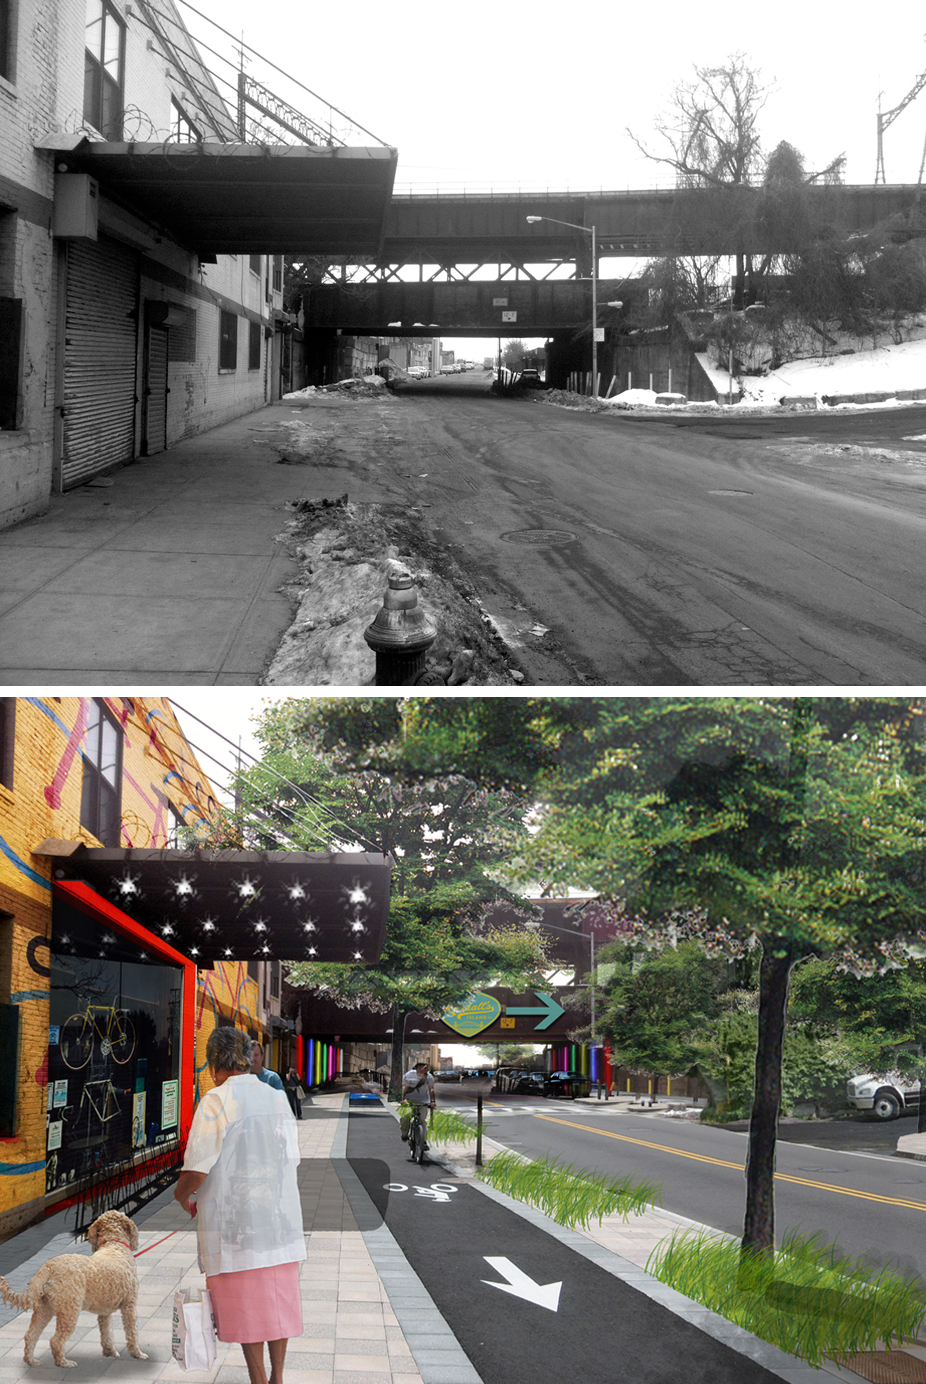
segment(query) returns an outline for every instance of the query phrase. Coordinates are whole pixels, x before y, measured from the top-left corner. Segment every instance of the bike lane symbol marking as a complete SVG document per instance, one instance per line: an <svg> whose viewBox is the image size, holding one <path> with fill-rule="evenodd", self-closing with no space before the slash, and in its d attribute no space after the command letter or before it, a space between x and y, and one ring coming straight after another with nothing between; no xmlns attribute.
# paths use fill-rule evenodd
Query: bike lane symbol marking
<svg viewBox="0 0 926 1384"><path fill-rule="evenodd" d="M413 1189L416 1196L427 1198L435 1202L450 1202L451 1194L457 1190L456 1185L438 1182L430 1185L428 1188L417 1186ZM396 1182L384 1184L384 1189L391 1192L404 1192L409 1190L408 1185Z"/></svg>

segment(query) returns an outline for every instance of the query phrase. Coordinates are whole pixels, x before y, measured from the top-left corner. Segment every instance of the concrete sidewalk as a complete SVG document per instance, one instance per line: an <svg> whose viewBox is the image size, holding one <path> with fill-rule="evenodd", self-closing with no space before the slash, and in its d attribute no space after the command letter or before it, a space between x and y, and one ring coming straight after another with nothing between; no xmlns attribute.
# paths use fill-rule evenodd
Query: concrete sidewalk
<svg viewBox="0 0 926 1384"><path fill-rule="evenodd" d="M278 590L295 567L279 538L290 516L285 503L316 494L321 479L315 467L283 465L271 441L286 405L277 405L247 415L53 499L48 513L0 534L0 686L101 684L113 688L146 685L254 685L268 663L290 622L291 604Z"/></svg>
<svg viewBox="0 0 926 1384"><path fill-rule="evenodd" d="M349 1207L332 1161L346 1158L345 1096L315 1096L299 1128L302 1157L300 1176L308 1256L301 1269L304 1334L290 1343L286 1364L285 1384L425 1384L367 1244ZM211 1372L184 1372L171 1356L172 1297L179 1286L205 1286L197 1265L195 1229L174 1199L171 1189L135 1219L140 1229L138 1322L140 1343L149 1360L135 1360L126 1354L120 1318L114 1318L114 1335L120 1359L103 1359L96 1319L85 1312L65 1350L78 1367L66 1376L52 1363L48 1343L52 1326L44 1332L35 1353L40 1365L27 1367L22 1360L23 1338L32 1314L4 1308L6 1323L0 1327L0 1381L96 1380L185 1380L193 1384L248 1384L241 1346L221 1344ZM0 1270L18 1289L55 1253L89 1251L89 1246L75 1246L70 1236L52 1231L53 1221L29 1230L0 1246ZM420 1319L409 1323L410 1335ZM465 1384L474 1384L471 1370Z"/></svg>

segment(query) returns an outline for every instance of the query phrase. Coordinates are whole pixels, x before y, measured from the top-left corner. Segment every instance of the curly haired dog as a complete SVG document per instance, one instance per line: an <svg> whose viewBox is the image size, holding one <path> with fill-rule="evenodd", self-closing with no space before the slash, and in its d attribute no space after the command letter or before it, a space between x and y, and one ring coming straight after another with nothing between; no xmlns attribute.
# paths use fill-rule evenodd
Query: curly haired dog
<svg viewBox="0 0 926 1384"><path fill-rule="evenodd" d="M93 1249L92 1255L64 1254L51 1259L35 1273L24 1293L15 1293L0 1275L0 1294L8 1304L34 1312L25 1338L24 1360L27 1365L37 1365L33 1352L41 1332L53 1317L57 1318L55 1332L49 1341L54 1362L58 1367L71 1367L78 1363L65 1358L64 1345L77 1326L81 1309L97 1314L104 1357L118 1357L112 1336L111 1317L116 1310L121 1313L129 1354L138 1359L149 1358L139 1349L136 1321L138 1279L132 1251L138 1246L138 1231L131 1219L119 1211L109 1211L97 1218L88 1228L87 1237Z"/></svg>

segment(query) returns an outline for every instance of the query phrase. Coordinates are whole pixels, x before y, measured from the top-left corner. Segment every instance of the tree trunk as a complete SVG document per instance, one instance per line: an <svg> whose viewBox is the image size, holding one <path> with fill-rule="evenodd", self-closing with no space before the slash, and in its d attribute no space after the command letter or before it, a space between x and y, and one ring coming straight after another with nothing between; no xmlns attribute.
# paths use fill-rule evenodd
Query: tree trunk
<svg viewBox="0 0 926 1384"><path fill-rule="evenodd" d="M396 1003L393 1007L393 1025L391 1067L389 1089L389 1100L401 1101L403 1085L404 1067L404 1035L406 1018L411 1011L402 1009Z"/></svg>
<svg viewBox="0 0 926 1384"><path fill-rule="evenodd" d="M782 1055L790 974L795 958L792 948L778 939L770 938L764 940L760 974L758 1029L755 1071L755 1092L750 1124L746 1172L746 1207L742 1248L754 1254L771 1255L775 1244L774 1211L774 1168L777 1125L781 1101Z"/></svg>

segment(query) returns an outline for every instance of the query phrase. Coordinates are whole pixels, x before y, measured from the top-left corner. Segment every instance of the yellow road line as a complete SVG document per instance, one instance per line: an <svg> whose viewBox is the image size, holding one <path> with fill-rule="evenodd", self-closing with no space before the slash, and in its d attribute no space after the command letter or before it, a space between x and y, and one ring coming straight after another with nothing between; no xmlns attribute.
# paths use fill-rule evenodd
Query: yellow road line
<svg viewBox="0 0 926 1384"><path fill-rule="evenodd" d="M534 1117L606 1137L623 1141L697 1161L737 1170L743 1173L745 1164L732 1162L603 1130L590 1126L537 1113ZM926 1212L926 1204L906 1199L892 1197L834 1185L776 1172L774 1176L778 1180L880 1203Z"/></svg>

